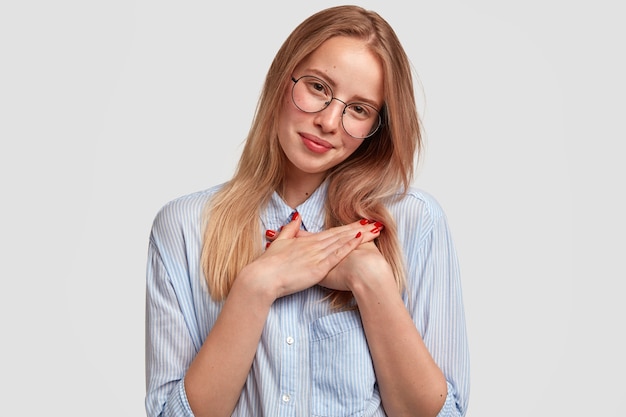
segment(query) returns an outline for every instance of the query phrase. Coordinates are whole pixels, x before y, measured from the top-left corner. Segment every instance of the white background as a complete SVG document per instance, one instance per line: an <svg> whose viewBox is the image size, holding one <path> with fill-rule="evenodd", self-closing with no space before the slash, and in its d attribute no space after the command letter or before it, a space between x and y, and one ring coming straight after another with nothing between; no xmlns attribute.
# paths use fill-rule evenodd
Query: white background
<svg viewBox="0 0 626 417"><path fill-rule="evenodd" d="M156 211L169 200L230 178L269 63L285 37L303 18L335 1L297 2L105 1L5 1L0 8L0 229L2 285L0 295L2 406L12 416L43 415L47 411L66 416L144 416L144 276L149 229ZM623 143L626 139L625 25L617 1L362 1L364 7L375 9L393 25L406 48L423 87L418 92L428 142L415 184L432 193L446 209L461 263L472 360L472 390L468 416L617 416L623 409L625 361L623 281L626 275Z"/></svg>

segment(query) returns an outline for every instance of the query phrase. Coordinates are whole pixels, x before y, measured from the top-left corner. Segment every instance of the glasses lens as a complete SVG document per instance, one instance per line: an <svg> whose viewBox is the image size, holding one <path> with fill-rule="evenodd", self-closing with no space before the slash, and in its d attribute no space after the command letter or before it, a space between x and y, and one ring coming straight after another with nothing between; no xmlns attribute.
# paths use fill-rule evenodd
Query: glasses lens
<svg viewBox="0 0 626 417"><path fill-rule="evenodd" d="M380 125L380 116L377 110L373 107L364 103L351 103L346 106L342 119L343 126L345 130L350 136L361 139L367 138L375 133L378 129Z"/></svg>
<svg viewBox="0 0 626 417"><path fill-rule="evenodd" d="M301 110L305 112L318 112L326 108L332 99L332 92L329 86L321 80L315 77L309 76L303 76L295 82L292 92L292 98L296 106Z"/></svg>
<svg viewBox="0 0 626 417"><path fill-rule="evenodd" d="M297 108L305 112L312 113L319 112L325 109L334 98L332 91L328 85L319 78L311 76L303 76L294 82L292 93L292 99ZM379 113L373 106L363 103L349 103L345 107L342 117L342 122L344 130L351 136L355 138L362 139L372 136L378 129L381 123L381 119Z"/></svg>

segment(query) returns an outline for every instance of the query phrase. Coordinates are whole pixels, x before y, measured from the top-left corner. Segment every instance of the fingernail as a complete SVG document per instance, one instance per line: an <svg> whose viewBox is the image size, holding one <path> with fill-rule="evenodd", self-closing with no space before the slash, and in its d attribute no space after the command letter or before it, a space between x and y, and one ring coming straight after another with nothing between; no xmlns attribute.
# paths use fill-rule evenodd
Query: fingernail
<svg viewBox="0 0 626 417"><path fill-rule="evenodd" d="M380 228L384 226L382 223L377 221L377 222L374 223L375 227Z"/></svg>
<svg viewBox="0 0 626 417"><path fill-rule="evenodd" d="M377 227L376 227L371 230L369 231L374 234L379 233L380 229Z"/></svg>
<svg viewBox="0 0 626 417"><path fill-rule="evenodd" d="M293 213L292 217L292 221L298 219L299 215L299 214L297 211Z"/></svg>
<svg viewBox="0 0 626 417"><path fill-rule="evenodd" d="M359 223L362 225L368 224L370 222L366 219L361 219Z"/></svg>
<svg viewBox="0 0 626 417"><path fill-rule="evenodd" d="M267 242L265 246L266 249L269 248L269 247L271 243L272 242Z"/></svg>
<svg viewBox="0 0 626 417"><path fill-rule="evenodd" d="M271 230L266 230L265 235L267 236L265 237L271 238L275 237L276 233L275 231Z"/></svg>
<svg viewBox="0 0 626 417"><path fill-rule="evenodd" d="M360 231L356 234L355 238L357 238L361 237L361 232Z"/></svg>

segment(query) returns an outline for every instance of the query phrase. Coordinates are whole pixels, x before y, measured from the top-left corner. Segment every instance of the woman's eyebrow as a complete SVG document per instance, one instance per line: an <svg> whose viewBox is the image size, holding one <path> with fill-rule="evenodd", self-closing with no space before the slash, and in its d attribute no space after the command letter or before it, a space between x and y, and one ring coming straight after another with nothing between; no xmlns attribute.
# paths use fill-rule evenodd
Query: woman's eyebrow
<svg viewBox="0 0 626 417"><path fill-rule="evenodd" d="M306 74L302 74L299 76L306 75L312 75L320 79L329 85L332 89L334 94L337 86L333 79L327 77L327 74L319 70L313 68L309 68L304 70ZM371 99L364 97L360 95L355 95L352 100L347 100L346 103L351 103L358 102L368 104L379 110L382 106L375 101ZM335 97L341 100L344 99L340 97Z"/></svg>
<svg viewBox="0 0 626 417"><path fill-rule="evenodd" d="M303 70L303 73L299 76L310 75L314 76L318 78L319 78L326 83L332 88L336 88L336 84L333 79L329 78L328 78L327 74L320 70L319 70L312 68L307 68Z"/></svg>

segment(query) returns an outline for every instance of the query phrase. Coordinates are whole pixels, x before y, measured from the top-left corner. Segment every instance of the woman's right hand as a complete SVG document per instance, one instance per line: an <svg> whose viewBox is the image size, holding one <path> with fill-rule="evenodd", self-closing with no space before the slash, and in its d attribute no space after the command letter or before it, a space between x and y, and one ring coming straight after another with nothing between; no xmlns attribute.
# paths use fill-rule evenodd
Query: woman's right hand
<svg viewBox="0 0 626 417"><path fill-rule="evenodd" d="M256 285L262 285L264 290L274 299L304 290L317 284L324 279L329 272L334 267L363 242L372 240L379 235L379 231L372 233L372 225L364 221L359 221L343 226L336 227L317 233L308 233L300 230L301 218L296 214L290 223L284 226L260 257L241 270L238 280L247 277Z"/></svg>

